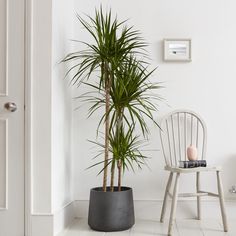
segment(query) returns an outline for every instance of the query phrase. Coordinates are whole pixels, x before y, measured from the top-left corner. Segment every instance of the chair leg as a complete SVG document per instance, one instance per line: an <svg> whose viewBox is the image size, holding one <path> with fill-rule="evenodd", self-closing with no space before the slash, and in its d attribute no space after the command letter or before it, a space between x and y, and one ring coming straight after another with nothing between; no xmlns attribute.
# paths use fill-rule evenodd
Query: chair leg
<svg viewBox="0 0 236 236"><path fill-rule="evenodd" d="M164 221L164 220L166 209L168 194L169 191L172 183L173 176L173 172L170 172L167 184L166 186L164 198L162 206L160 221L162 224Z"/></svg>
<svg viewBox="0 0 236 236"><path fill-rule="evenodd" d="M200 199L201 199L198 195L197 200L197 219L200 220L201 218L201 204ZM197 194L200 190L200 172L197 172L196 175L196 188Z"/></svg>
<svg viewBox="0 0 236 236"><path fill-rule="evenodd" d="M221 212L223 224L224 230L224 232L227 232L228 231L227 218L225 208L225 206L223 192L223 187L220 174L220 171L217 171L217 181L218 189L219 197Z"/></svg>
<svg viewBox="0 0 236 236"><path fill-rule="evenodd" d="M176 176L174 188L172 202L170 215L169 224L168 232L168 236L171 236L172 234L172 230L175 218L177 204L178 196L179 181L180 173L177 173Z"/></svg>

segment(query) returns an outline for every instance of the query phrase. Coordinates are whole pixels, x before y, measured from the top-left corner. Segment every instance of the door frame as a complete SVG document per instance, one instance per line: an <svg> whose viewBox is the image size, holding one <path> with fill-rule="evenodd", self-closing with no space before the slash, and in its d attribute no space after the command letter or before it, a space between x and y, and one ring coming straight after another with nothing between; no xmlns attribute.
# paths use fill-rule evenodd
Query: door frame
<svg viewBox="0 0 236 236"><path fill-rule="evenodd" d="M46 235L52 235L53 229L53 211L51 201L52 201L51 186L50 184L50 193L46 192L43 192L47 194L46 200L50 202L45 208L46 203L39 211L34 205L38 199L35 200L35 196L34 187L39 187L38 191L42 190L41 186L37 186L38 182L38 178L34 178L34 165L35 156L33 144L34 134L33 106L37 105L34 100L34 94L33 79L37 80L37 76L35 73L35 59L38 55L33 53L35 53L35 45L37 45L37 40L38 32L35 32L33 27L39 27L39 31L43 26L38 24L44 16L43 8L48 6L52 7L52 0L43 0L41 5L39 4L40 8L37 9L38 4L37 0L24 0L25 8L25 53L24 57L25 81L25 92L24 96L25 100L25 119L24 126L25 135L24 133L25 165L25 182L24 180L25 185L24 189L25 193L25 236L34 236L38 235L39 230L44 230ZM51 47L51 35L46 35L46 42L47 46ZM52 16L51 7L46 14L50 14L47 19L50 21ZM48 30L44 33L50 34L51 27L52 22L49 22ZM51 176L51 169L46 173ZM48 191L48 189L43 189L43 191ZM45 62L42 66L45 67ZM50 158L49 163L52 162ZM45 108L49 109L51 108L47 107Z"/></svg>
<svg viewBox="0 0 236 236"><path fill-rule="evenodd" d="M24 108L25 106L24 113L24 150L25 155L24 162L25 160L24 167L25 167L24 174L24 180L25 186L24 190L25 204L25 213L24 211L25 219L24 231L25 236L31 236L31 208L32 210L31 203L32 202L31 195L31 58L32 58L31 54L32 50L31 51L32 39L32 28L31 30L32 25L31 21L32 17L32 0L24 0L25 8L24 20L25 24L25 28L24 32L25 38L24 47L25 45L24 56L24 70L25 74L24 87Z"/></svg>

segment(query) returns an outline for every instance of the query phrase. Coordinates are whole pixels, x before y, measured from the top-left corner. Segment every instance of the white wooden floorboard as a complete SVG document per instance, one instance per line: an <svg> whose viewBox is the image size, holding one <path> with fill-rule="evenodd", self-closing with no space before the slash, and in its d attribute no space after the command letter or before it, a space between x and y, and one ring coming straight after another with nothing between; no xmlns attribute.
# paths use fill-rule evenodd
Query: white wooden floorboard
<svg viewBox="0 0 236 236"><path fill-rule="evenodd" d="M199 221L200 225L200 226L203 230L204 234L204 236L228 236L231 234L223 232L223 226L221 226L220 221L220 219L206 219Z"/></svg>
<svg viewBox="0 0 236 236"><path fill-rule="evenodd" d="M127 231L117 232L113 232L105 233L105 236L130 236L130 230L125 230Z"/></svg>
<svg viewBox="0 0 236 236"><path fill-rule="evenodd" d="M104 232L100 232L91 230L89 226L88 227L87 219L83 218L79 219L75 219L75 220L71 226L63 233L59 236L104 236L105 234Z"/></svg>
<svg viewBox="0 0 236 236"><path fill-rule="evenodd" d="M179 235L184 236L204 236L203 229L202 229L199 221L195 219L180 219L182 220L177 219L176 221L177 225L177 229L179 233Z"/></svg>
<svg viewBox="0 0 236 236"><path fill-rule="evenodd" d="M152 220L136 219L135 225L129 230L120 232L111 232L107 233L94 231L90 229L87 223L87 219L83 218L79 218L81 219L76 219L73 223L67 230L57 236L163 236L167 235L168 227L168 220L161 224L158 220ZM189 219L177 219L174 226L173 231L173 236L236 236L236 219L229 219L229 232L227 233L223 232L223 228L222 226L221 219L205 219L201 220Z"/></svg>
<svg viewBox="0 0 236 236"><path fill-rule="evenodd" d="M131 236L155 236L153 235L157 236L166 235L168 231L168 220L163 223L159 222L161 221L147 220L141 220L137 219L135 225L132 227L131 232ZM176 224L174 224L173 231L174 235L179 236L177 229Z"/></svg>
<svg viewBox="0 0 236 236"><path fill-rule="evenodd" d="M232 218L228 219L228 234L224 234L226 235L228 236L228 235L232 236L236 236L236 215L235 213L235 218ZM219 222L220 228L222 231L223 229L223 225L222 221ZM224 235L223 233L222 235Z"/></svg>

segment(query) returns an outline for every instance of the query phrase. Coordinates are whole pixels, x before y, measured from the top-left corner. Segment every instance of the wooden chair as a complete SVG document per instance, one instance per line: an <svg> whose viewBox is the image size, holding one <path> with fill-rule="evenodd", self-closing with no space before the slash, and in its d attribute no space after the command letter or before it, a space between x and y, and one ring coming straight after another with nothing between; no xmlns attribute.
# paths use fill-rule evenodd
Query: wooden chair
<svg viewBox="0 0 236 236"><path fill-rule="evenodd" d="M160 221L163 222L165 214L168 195L172 198L171 210L169 221L168 235L172 235L172 229L175 218L178 197L197 197L197 218L201 220L201 210L200 197L207 196L218 197L219 199L224 230L226 232L228 231L223 192L223 188L221 180L221 167L202 167L183 169L185 168L179 168L179 161L183 160L187 160L187 147L191 145L197 146L198 154L198 159L206 159L206 145L207 137L206 126L204 122L200 117L200 116L193 112L188 110L177 110L168 114L162 121L160 125L161 127L160 134L163 153L165 160L165 170L169 171L169 176L166 187L162 209L161 214ZM200 172L212 171L216 172L218 193L214 193L202 191L200 187ZM180 176L182 174L186 174L189 173L196 173L196 193L184 193L180 194L178 193ZM170 190L173 177L175 173L175 180L173 192L171 195Z"/></svg>

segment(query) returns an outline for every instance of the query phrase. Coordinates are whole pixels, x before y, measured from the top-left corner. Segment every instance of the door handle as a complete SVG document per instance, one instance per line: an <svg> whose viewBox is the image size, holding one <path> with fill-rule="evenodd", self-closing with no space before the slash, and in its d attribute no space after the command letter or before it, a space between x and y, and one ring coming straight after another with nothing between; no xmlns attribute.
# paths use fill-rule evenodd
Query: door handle
<svg viewBox="0 0 236 236"><path fill-rule="evenodd" d="M5 108L5 109L11 112L15 112L17 109L17 105L13 102L7 102L7 104L6 102L4 106Z"/></svg>

